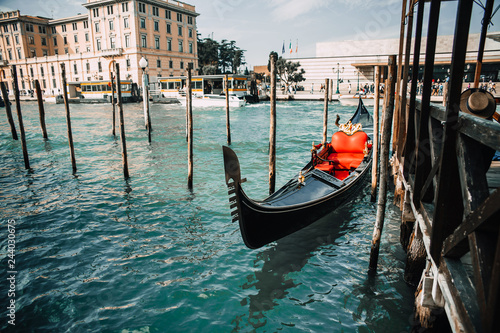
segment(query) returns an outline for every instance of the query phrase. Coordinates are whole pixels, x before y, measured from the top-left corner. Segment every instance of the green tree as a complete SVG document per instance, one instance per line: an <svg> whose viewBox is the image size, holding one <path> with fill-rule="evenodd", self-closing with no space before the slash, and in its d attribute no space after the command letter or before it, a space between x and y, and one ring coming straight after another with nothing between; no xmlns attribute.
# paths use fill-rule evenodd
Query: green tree
<svg viewBox="0 0 500 333"><path fill-rule="evenodd" d="M199 63L200 73L205 73L204 66L212 66L216 68L218 64L219 58L218 54L219 50L219 43L211 38L200 39L198 38L198 59ZM211 67L208 71L212 72L213 70Z"/></svg>
<svg viewBox="0 0 500 333"><path fill-rule="evenodd" d="M291 84L307 80L304 78L305 70L301 67L299 71L300 62L294 62L284 59L281 55L278 59L276 52L271 52L271 54L275 54L277 58L276 66L277 74L279 78L281 83L285 85L286 92ZM270 72L270 59L268 65L268 69Z"/></svg>

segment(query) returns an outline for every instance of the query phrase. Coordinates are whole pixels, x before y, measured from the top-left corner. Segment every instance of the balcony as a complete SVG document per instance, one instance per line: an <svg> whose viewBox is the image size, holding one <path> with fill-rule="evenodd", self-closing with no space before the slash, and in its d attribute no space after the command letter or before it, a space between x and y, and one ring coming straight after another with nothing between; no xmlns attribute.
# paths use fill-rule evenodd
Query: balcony
<svg viewBox="0 0 500 333"><path fill-rule="evenodd" d="M121 48L112 48L108 49L104 49L100 51L100 55L103 57L110 57L121 56L123 51L123 49Z"/></svg>
<svg viewBox="0 0 500 333"><path fill-rule="evenodd" d="M8 61L6 60L0 60L0 67L5 66L9 65L8 64Z"/></svg>

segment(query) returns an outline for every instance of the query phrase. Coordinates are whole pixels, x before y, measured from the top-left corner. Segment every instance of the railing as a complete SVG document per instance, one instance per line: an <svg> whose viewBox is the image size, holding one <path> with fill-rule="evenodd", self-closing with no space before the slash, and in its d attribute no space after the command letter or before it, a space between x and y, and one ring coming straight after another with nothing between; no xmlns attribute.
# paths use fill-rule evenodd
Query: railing
<svg viewBox="0 0 500 333"><path fill-rule="evenodd" d="M104 49L100 51L101 56L105 57L120 56L122 55L123 49L121 48L111 48L109 49Z"/></svg>

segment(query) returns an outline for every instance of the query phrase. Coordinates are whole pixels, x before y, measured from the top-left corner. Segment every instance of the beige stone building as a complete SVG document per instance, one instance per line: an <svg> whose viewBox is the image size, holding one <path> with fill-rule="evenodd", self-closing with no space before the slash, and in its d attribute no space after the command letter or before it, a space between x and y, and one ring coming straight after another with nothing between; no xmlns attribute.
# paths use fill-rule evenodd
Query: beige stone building
<svg viewBox="0 0 500 333"><path fill-rule="evenodd" d="M65 64L67 81L74 86L83 81L109 80L113 61L120 63L121 80L131 80L141 86L142 69L138 65L142 56L148 60L147 72L152 83L159 77L183 75L190 62L197 69L197 38L196 19L198 15L194 6L175 0L89 0L83 6L86 13L65 18L55 19L23 15L18 11L0 12L0 79L6 82L12 94L11 65L16 65L19 85L23 93L34 88L34 80L38 79L46 95L53 95L61 92L61 63Z"/></svg>

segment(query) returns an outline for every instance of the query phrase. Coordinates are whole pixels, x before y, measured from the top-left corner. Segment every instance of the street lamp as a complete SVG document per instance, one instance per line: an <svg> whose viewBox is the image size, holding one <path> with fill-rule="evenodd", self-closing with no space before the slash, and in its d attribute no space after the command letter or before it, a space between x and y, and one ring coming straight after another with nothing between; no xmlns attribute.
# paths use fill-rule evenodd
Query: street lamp
<svg viewBox="0 0 500 333"><path fill-rule="evenodd" d="M360 89L359 82L359 75L363 73L359 70L356 70L357 78L357 91L358 93Z"/></svg>
<svg viewBox="0 0 500 333"><path fill-rule="evenodd" d="M340 68L340 64L338 62L337 64L337 69L333 68L332 69L332 70L334 74L337 73L337 87L336 94L340 94L339 87L340 81L339 74L344 72L344 67Z"/></svg>
<svg viewBox="0 0 500 333"><path fill-rule="evenodd" d="M147 60L143 57L142 56L139 62L139 65L142 69L142 78L143 98L143 103L144 113L145 125L147 129L148 127L148 110L149 98L147 88L148 84L147 79L145 72L146 67L147 68L148 64Z"/></svg>

